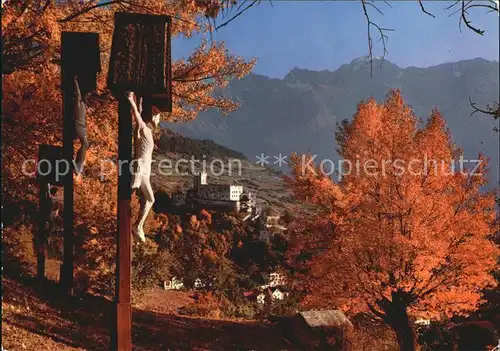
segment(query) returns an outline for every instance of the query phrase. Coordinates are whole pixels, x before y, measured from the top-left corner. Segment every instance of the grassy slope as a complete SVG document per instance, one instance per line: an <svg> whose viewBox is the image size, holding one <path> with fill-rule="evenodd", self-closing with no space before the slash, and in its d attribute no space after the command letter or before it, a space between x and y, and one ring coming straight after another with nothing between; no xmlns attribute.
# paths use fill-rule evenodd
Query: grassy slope
<svg viewBox="0 0 500 351"><path fill-rule="evenodd" d="M113 304L109 300L94 296L87 296L70 300L65 299L57 293L55 284L47 284L43 290L33 289L34 281L30 279L19 281L6 278L4 282L4 298L2 302L2 347L8 350L84 350L109 349ZM185 301L189 299L174 292L157 291L146 295L140 305L134 306L133 317L133 342L135 350L164 350L168 348L186 350L277 350L294 349L289 347L276 329L256 322L242 322L182 317L171 313L173 303Z"/></svg>
<svg viewBox="0 0 500 351"><path fill-rule="evenodd" d="M16 274L7 264L3 269L2 314L2 347L7 350L85 350L110 349L110 334L114 305L111 300L98 296L86 295L68 299L58 293L57 281L60 262L49 258L46 265L48 281L40 289L34 280L35 258L30 237L23 237L20 245L26 253L22 260L26 269L23 274ZM192 301L190 292L174 292L157 290L149 292L136 300L133 306L133 338L134 350L163 350L167 349L186 350L277 350L295 349L286 343L279 330L258 322L217 320L184 317L176 314L177 308L187 304ZM10 252L4 251L4 264L15 259ZM12 230L4 231L4 235L17 235Z"/></svg>

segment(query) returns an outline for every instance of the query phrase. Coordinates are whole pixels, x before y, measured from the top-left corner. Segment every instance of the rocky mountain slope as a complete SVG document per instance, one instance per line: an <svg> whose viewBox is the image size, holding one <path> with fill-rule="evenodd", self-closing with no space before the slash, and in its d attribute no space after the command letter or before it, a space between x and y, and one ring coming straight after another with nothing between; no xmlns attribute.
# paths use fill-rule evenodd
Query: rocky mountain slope
<svg viewBox="0 0 500 351"><path fill-rule="evenodd" d="M334 135L337 122L353 116L360 101L372 97L382 101L391 87L401 89L406 100L413 108L418 117L424 119L429 115L434 107L438 107L445 117L457 145L465 150L465 158L474 159L478 152L484 152L491 160L491 180L498 180L498 133L493 130L499 123L490 117L478 114L471 116L472 109L469 103L469 97L480 106L496 101L499 95L499 62L476 59L443 64L426 68L401 68L388 61L373 63L373 76L370 78L370 66L366 59L360 58L342 66L334 71L313 71L295 68L282 79L273 79L253 73L239 81L234 81L221 93L240 102L240 108L226 117L213 110L204 113L192 123L179 125L169 124L168 128L192 138L207 139L243 153L254 163L262 152L269 156L270 166L276 160L273 156L294 152L310 152L324 158L336 159Z"/></svg>
<svg viewBox="0 0 500 351"><path fill-rule="evenodd" d="M191 155L198 159L202 159L203 157L218 158L227 158L246 159L245 155L240 152L235 151L217 144L210 140L200 140L187 138L166 128L165 127L159 140L159 149L165 152L172 152L174 153Z"/></svg>

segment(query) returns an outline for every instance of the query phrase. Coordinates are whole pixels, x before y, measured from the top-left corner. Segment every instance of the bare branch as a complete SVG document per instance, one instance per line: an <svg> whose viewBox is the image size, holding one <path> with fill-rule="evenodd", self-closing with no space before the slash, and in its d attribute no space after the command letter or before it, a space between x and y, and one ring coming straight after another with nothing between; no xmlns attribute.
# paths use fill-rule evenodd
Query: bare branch
<svg viewBox="0 0 500 351"><path fill-rule="evenodd" d="M380 36L378 42L382 42L383 49L383 53L381 63L384 61L385 57L388 52L386 48L386 44L388 39L387 35L383 32L390 31L394 31L394 29L384 28L381 27L375 23L371 21L366 5L370 5L376 9L379 13L384 14L376 6L370 3L365 0L361 0L362 5L367 24L368 48L368 55L370 62L370 74L373 75L373 42L372 38L371 29L373 27L377 30Z"/></svg>
<svg viewBox="0 0 500 351"><path fill-rule="evenodd" d="M377 310L373 305L369 304L368 303L368 307L370 311L371 311L373 315L379 318L380 319L374 319L377 320L384 321L384 323L387 319L387 315Z"/></svg>
<svg viewBox="0 0 500 351"><path fill-rule="evenodd" d="M480 30L480 29L472 25L470 20L468 20L467 15L468 17L468 13L467 10L471 7L467 7L470 5L466 5L465 0L462 0L461 14L461 18L467 27L476 33L480 35L482 35L484 34L484 30ZM467 3L470 4L470 3L471 2Z"/></svg>
<svg viewBox="0 0 500 351"><path fill-rule="evenodd" d="M368 5L375 9L376 11L382 15L383 15L383 13L378 7L373 4L369 2L367 2L366 5Z"/></svg>
<svg viewBox="0 0 500 351"><path fill-rule="evenodd" d="M241 8L244 3L243 1L238 8L237 13L233 16L220 25L215 28L215 30L217 30L227 25L241 15L248 10L253 6L260 3L262 1L260 0L252 0L250 4L249 5L242 9Z"/></svg>
<svg viewBox="0 0 500 351"><path fill-rule="evenodd" d="M484 4L472 4L468 6L468 9L473 8L483 8L488 9L490 10L486 12L488 13L493 11L494 12L498 12L499 10L499 8L495 6Z"/></svg>
<svg viewBox="0 0 500 351"><path fill-rule="evenodd" d="M114 0L112 1L104 2L89 6L90 2L84 6L81 10L74 13L62 19L58 20L58 22L63 23L73 21L75 21L76 18L91 12L93 10L102 7L108 6L114 4L118 5L125 10L130 10L131 7L135 8L145 10L153 14L158 13L155 9L140 3L136 3L129 0ZM172 19L191 24L196 24L196 23L183 18L176 15L171 15ZM102 22L110 26L108 22ZM129 7L124 6L128 5Z"/></svg>
<svg viewBox="0 0 500 351"><path fill-rule="evenodd" d="M472 101L472 100L469 96L469 102L472 108L473 108L473 112L470 114L473 115L477 112L490 115L494 117L492 118L499 119L500 117L500 104L498 103L493 104L493 106L487 105L485 109L478 108L476 103Z"/></svg>
<svg viewBox="0 0 500 351"><path fill-rule="evenodd" d="M384 2L388 7L393 8L393 7L389 2L384 0Z"/></svg>
<svg viewBox="0 0 500 351"><path fill-rule="evenodd" d="M434 18L436 17L431 13L426 10L422 2L422 0L418 0L418 2L420 6L422 12Z"/></svg>
<svg viewBox="0 0 500 351"><path fill-rule="evenodd" d="M445 9L448 10L452 8L461 2L459 1L461 0L456 0L454 3L446 7Z"/></svg>
<svg viewBox="0 0 500 351"><path fill-rule="evenodd" d="M479 3L479 1L463 0L457 0L452 4L445 9L449 10L455 7L459 7L448 16L450 17L456 14L456 13L460 13L459 24L460 31L463 22L467 28L480 35L484 35L484 30L482 30L472 24L468 17L469 15L469 10L476 8L483 8L489 10L485 13L495 12L499 12L500 10L498 3L492 0L488 0L487 3Z"/></svg>

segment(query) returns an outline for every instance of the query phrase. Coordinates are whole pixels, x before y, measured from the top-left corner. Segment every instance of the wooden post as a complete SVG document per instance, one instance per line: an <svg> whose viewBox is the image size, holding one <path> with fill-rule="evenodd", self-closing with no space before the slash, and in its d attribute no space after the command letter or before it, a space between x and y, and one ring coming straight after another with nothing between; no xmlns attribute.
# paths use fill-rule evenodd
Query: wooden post
<svg viewBox="0 0 500 351"><path fill-rule="evenodd" d="M43 214L44 214L44 207L47 206L47 198L48 184L45 182L39 182L39 207L38 211L39 221L39 229L37 239L37 280L39 284L43 283L45 279L45 258L46 246L47 234L45 229L46 219Z"/></svg>
<svg viewBox="0 0 500 351"><path fill-rule="evenodd" d="M118 97L119 102L118 151L119 160L118 197L118 229L116 255L116 292L115 296L116 308L116 321L114 332L113 349L120 351L132 351L131 329L132 322L131 289L132 235L131 220L131 175L130 166L132 159L132 119L130 105L124 94Z"/></svg>
<svg viewBox="0 0 500 351"><path fill-rule="evenodd" d="M73 173L72 169L73 161L74 115L73 105L74 95L74 84L73 80L74 76L68 68L69 64L67 61L69 59L62 56L61 82L63 101L63 157L69 168L67 172L63 177L64 190L63 203L64 201L63 217L64 231L63 258L63 262L60 273L60 281L61 287L66 294L70 296L73 294L74 247L74 242L73 221L74 217L73 200ZM65 44L65 31L62 34L62 48Z"/></svg>

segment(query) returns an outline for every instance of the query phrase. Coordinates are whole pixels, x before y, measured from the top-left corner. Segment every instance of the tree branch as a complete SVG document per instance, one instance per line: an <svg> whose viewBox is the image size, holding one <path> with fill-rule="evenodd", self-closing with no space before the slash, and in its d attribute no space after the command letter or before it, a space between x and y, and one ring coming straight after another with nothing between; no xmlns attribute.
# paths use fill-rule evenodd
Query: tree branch
<svg viewBox="0 0 500 351"><path fill-rule="evenodd" d="M198 78L184 79L175 79L177 78L172 79L173 81L180 82L197 82L205 80L214 79L218 77L216 76L205 76L203 77Z"/></svg>
<svg viewBox="0 0 500 351"><path fill-rule="evenodd" d="M435 16L431 13L426 10L422 2L422 0L418 0L418 2L420 6L422 12L432 17L433 18L435 18Z"/></svg>
<svg viewBox="0 0 500 351"><path fill-rule="evenodd" d="M478 108L476 103L472 101L471 97L469 97L469 102L471 106L474 110L471 114L472 115L478 112L490 115L494 117L496 119L500 118L500 105L499 103L495 103L492 107L488 104L485 111L485 109Z"/></svg>
<svg viewBox="0 0 500 351"><path fill-rule="evenodd" d="M500 10L499 5L493 0L488 0L487 4L474 2L470 0L458 0L446 8L448 10L453 8L460 4L461 6L455 11L448 16L451 16L460 12L459 27L460 31L462 22L463 22L467 28L480 35L483 35L485 31L480 29L477 27L472 25L471 21L468 18L469 14L468 10L475 8L483 8L488 9L487 13L492 12L499 12Z"/></svg>
<svg viewBox="0 0 500 351"><path fill-rule="evenodd" d="M374 306L370 304L368 304L368 307L373 314L377 317L381 319L381 320L385 322L387 317L384 313L381 312L374 308Z"/></svg>
<svg viewBox="0 0 500 351"><path fill-rule="evenodd" d="M379 41L381 41L383 46L383 53L382 58L380 64L384 61L385 57L388 52L386 48L386 44L388 37L383 32L390 31L394 31L394 29L385 28L379 27L376 23L372 22L368 13L367 5L374 7L379 13L383 14L383 12L374 5L366 0L361 0L364 15L366 19L367 25L368 47L368 55L370 62L370 73L372 77L373 71L373 44L371 32L371 27L373 27L379 32L380 36Z"/></svg>
<svg viewBox="0 0 500 351"><path fill-rule="evenodd" d="M204 105L210 107L217 108L220 106L216 103L202 102L202 101L195 99L182 95L175 93L171 93L174 95L181 99L182 99L186 100L190 102L190 104L195 104Z"/></svg>
<svg viewBox="0 0 500 351"><path fill-rule="evenodd" d="M256 4L258 4L262 1L260 0L252 0L252 2L247 6L241 10L240 10L244 2L244 0L242 3L238 8L239 11L233 16L220 25L219 25L216 27L215 28L216 31L221 28L227 25L241 15L248 10L253 6Z"/></svg>
<svg viewBox="0 0 500 351"><path fill-rule="evenodd" d="M113 0L111 1L98 3L94 5L86 7L85 7L81 10L74 13L62 19L58 20L58 22L63 23L68 22L74 19L75 18L80 16L94 9L101 7L107 6L109 5L122 3L125 1L121 0Z"/></svg>
<svg viewBox="0 0 500 351"><path fill-rule="evenodd" d="M460 23L463 21L467 27L476 33L480 35L482 35L484 34L484 30L480 30L479 28L474 27L468 19L467 17L468 13L467 11L468 7L465 4L465 0L463 0L462 3L461 9L461 13L459 25L460 27Z"/></svg>

